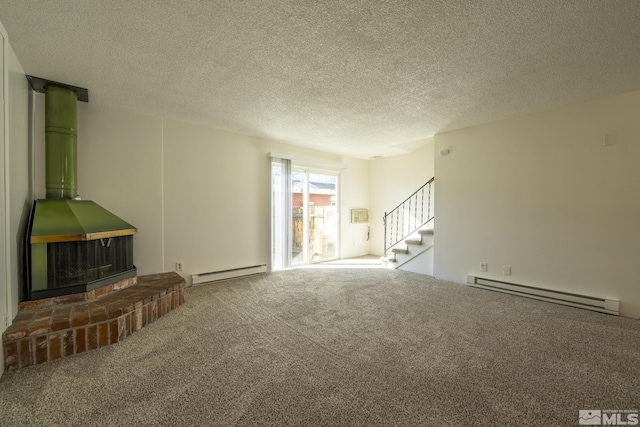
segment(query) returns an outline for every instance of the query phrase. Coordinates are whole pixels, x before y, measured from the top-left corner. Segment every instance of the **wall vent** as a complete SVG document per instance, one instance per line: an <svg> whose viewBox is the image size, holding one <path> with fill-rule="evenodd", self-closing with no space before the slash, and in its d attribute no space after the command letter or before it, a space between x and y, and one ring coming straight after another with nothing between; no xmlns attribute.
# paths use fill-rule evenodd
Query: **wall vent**
<svg viewBox="0 0 640 427"><path fill-rule="evenodd" d="M369 210L366 208L353 208L355 209L351 209L351 223L354 224L359 224L368 223L369 221Z"/></svg>
<svg viewBox="0 0 640 427"><path fill-rule="evenodd" d="M479 277L471 275L467 275L467 284L474 287L521 296L544 301L566 305L614 315L619 315L619 301L558 291L517 284Z"/></svg>

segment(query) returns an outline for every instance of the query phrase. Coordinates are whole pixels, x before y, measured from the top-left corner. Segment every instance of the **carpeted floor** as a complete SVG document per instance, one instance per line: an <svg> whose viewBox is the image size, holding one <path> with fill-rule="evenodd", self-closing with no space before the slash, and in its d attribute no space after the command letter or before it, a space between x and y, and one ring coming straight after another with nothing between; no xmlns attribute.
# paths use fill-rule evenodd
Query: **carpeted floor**
<svg viewBox="0 0 640 427"><path fill-rule="evenodd" d="M211 284L187 289L185 305L116 345L47 364L7 373L0 380L0 425L5 426L215 426L288 425L301 426L379 425L400 426L429 425L577 425L579 409L640 409L640 322L434 280L426 276L384 269L300 269Z"/></svg>

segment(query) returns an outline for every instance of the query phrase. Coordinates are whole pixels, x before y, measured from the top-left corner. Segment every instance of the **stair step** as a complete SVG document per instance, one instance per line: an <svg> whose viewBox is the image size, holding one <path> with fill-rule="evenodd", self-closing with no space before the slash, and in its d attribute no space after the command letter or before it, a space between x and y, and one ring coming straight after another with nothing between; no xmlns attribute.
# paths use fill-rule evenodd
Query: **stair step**
<svg viewBox="0 0 640 427"><path fill-rule="evenodd" d="M382 256L380 259L383 262L389 262L394 263L398 261L393 257Z"/></svg>
<svg viewBox="0 0 640 427"><path fill-rule="evenodd" d="M422 243L422 239L408 239L403 242L406 244L421 245Z"/></svg>
<svg viewBox="0 0 640 427"><path fill-rule="evenodd" d="M409 254L409 250L408 249L394 248L393 247L392 252L395 254Z"/></svg>
<svg viewBox="0 0 640 427"><path fill-rule="evenodd" d="M418 230L418 234L423 235L432 235L434 234L434 230L432 229L421 229L423 230Z"/></svg>

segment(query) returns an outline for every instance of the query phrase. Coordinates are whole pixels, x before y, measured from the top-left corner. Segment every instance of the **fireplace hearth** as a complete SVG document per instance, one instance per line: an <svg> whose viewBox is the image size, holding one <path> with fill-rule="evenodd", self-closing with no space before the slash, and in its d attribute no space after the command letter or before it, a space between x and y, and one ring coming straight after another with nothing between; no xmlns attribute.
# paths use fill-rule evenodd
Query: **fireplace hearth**
<svg viewBox="0 0 640 427"><path fill-rule="evenodd" d="M161 273L157 274L127 279L88 292L24 302L20 303L20 310L12 325L2 335L5 370L10 371L75 355L121 342L130 335L182 305L184 301L185 280L176 273Z"/></svg>

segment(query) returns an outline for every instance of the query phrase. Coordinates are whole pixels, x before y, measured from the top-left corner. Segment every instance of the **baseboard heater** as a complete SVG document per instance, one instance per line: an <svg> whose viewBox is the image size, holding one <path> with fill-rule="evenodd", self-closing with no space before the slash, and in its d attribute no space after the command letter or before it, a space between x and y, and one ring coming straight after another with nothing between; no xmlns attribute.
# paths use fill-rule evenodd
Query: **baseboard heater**
<svg viewBox="0 0 640 427"><path fill-rule="evenodd" d="M192 284L195 285L217 281L234 278L264 273L268 270L266 264L261 265L258 265L225 270L196 274L192 275Z"/></svg>
<svg viewBox="0 0 640 427"><path fill-rule="evenodd" d="M594 311L615 315L619 315L619 301L570 293L563 292L523 285L484 278L471 275L467 275L467 284L474 287L484 289L551 302Z"/></svg>

